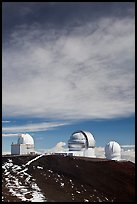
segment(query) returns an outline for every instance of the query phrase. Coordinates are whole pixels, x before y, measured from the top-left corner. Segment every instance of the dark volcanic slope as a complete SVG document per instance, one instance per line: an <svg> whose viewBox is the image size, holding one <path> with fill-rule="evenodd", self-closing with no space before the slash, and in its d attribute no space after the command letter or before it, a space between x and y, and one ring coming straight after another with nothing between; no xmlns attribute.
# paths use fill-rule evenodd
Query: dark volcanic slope
<svg viewBox="0 0 137 204"><path fill-rule="evenodd" d="M42 155L40 156L36 155L34 156L8 156L2 157L3 167L3 173L2 178L3 182L2 189L2 200L11 202L28 201L35 202L33 201L50 202L129 202L135 202L135 190L134 186L135 176L135 164L131 162L124 162L108 161L104 159L95 159L75 157L62 156L54 155ZM32 160L35 158L37 160ZM26 162L31 161L28 163Z"/></svg>

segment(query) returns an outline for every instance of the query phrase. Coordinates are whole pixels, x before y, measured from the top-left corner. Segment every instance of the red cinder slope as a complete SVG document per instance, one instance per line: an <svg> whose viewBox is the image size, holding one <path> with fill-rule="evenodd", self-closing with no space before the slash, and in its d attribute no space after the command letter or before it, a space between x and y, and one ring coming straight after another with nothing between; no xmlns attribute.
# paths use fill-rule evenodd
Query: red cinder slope
<svg viewBox="0 0 137 204"><path fill-rule="evenodd" d="M34 201L35 197L32 193L32 186L37 185L38 191L40 195L40 199L44 199L49 202L116 202L135 202L135 164L131 162L127 161L108 161L104 159L61 156L57 155L45 155L35 160L25 167L25 165L27 162L37 157L36 155L34 156L6 156L2 158L3 166L3 185L2 187L3 201L16 202L21 202L24 198L24 201ZM27 188L26 193L22 194L22 197L18 196L22 188ZM18 179L12 187L11 178ZM14 189L10 191L9 187ZM20 167L17 167L14 165L18 165ZM14 166L18 170L15 170ZM9 166L9 162L11 162Z"/></svg>

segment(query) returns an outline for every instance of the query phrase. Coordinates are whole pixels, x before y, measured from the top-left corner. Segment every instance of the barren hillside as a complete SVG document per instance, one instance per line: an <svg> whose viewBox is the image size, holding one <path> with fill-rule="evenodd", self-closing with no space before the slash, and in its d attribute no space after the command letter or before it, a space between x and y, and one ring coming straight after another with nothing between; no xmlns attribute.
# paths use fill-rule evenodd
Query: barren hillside
<svg viewBox="0 0 137 204"><path fill-rule="evenodd" d="M5 202L18 202L27 201L33 202L37 201L44 202L108 202L135 202L135 164L131 162L123 161L118 162L116 161L108 161L104 159L95 159L75 157L62 156L54 155L37 155L33 156L2 156L2 200Z"/></svg>

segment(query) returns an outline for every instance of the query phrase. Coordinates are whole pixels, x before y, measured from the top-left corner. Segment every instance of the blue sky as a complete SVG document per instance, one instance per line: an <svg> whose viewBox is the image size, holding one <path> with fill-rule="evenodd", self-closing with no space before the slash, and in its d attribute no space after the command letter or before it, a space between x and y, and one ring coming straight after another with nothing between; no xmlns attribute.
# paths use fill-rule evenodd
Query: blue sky
<svg viewBox="0 0 137 204"><path fill-rule="evenodd" d="M134 130L135 96L135 25L134 3L124 2L112 2L64 3L54 2L46 3L26 2L22 3L18 2L11 3L7 2L2 4L3 17L2 66L2 124L3 128L2 133L3 152L10 152L10 144L17 141L17 135L20 133L29 133L34 137L36 149L46 149L54 147L59 142L64 142L66 143L73 131L82 129L93 133L97 146L103 146L111 140L115 140L123 145L130 145L134 144L135 136Z"/></svg>

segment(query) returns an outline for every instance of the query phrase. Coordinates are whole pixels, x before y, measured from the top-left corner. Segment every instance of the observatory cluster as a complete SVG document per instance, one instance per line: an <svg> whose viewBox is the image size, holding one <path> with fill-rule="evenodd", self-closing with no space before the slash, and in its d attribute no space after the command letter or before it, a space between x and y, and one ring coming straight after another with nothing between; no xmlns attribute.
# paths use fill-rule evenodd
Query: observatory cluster
<svg viewBox="0 0 137 204"><path fill-rule="evenodd" d="M66 152L55 152L55 154L60 154L72 156L78 156L85 157L96 158L95 151L95 144L96 144L95 140L93 136L90 132L80 130L73 133L68 141L68 151ZM34 139L28 134L21 134L18 139L17 144L11 144L11 154L14 155L20 155L35 154L34 141ZM106 159L111 160L121 160L121 149L120 145L116 142L114 141L110 141L105 147L105 155Z"/></svg>

